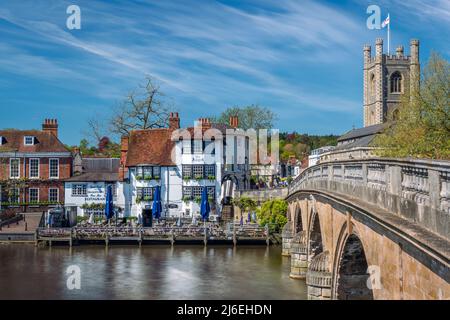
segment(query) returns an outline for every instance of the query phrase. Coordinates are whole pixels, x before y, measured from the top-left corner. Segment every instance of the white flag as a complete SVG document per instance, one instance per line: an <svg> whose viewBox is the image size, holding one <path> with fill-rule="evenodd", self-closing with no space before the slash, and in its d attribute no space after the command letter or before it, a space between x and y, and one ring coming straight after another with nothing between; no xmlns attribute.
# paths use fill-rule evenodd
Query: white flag
<svg viewBox="0 0 450 320"><path fill-rule="evenodd" d="M390 23L390 18L389 13L387 17L384 21L383 20L381 27L384 28Z"/></svg>

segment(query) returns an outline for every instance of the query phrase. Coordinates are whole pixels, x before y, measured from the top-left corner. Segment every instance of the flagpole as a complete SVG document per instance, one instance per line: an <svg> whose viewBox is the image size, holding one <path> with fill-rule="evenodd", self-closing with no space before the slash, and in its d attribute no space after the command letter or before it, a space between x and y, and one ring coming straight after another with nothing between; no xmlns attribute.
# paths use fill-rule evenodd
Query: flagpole
<svg viewBox="0 0 450 320"><path fill-rule="evenodd" d="M390 54L390 14L388 14L389 21L388 22L388 27L387 31L388 35L387 33L388 41L388 57Z"/></svg>

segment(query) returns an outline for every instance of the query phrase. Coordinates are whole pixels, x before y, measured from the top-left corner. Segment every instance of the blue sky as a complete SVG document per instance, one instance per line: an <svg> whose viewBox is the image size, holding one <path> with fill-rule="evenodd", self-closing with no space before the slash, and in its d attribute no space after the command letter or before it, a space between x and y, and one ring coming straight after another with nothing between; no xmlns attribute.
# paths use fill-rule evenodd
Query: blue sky
<svg viewBox="0 0 450 320"><path fill-rule="evenodd" d="M365 42L374 46L375 37L386 37L386 30L369 30L366 26L366 7L371 4L380 5L383 19L389 11L391 17L392 47L402 43L409 55L409 39L420 38L422 63L427 60L432 49L450 59L450 2L445 0L377 1L322 1L288 0L210 1L202 0L158 1L49 1L0 1L0 128L39 128L43 118L59 118L61 139L67 144L76 144L84 135L87 120L93 116L106 117L114 107L149 74L161 81L163 90L182 118L182 125L189 125L197 118L217 114L228 106L258 104L271 108L279 116L276 125L280 130L316 134L338 134L362 125L362 49ZM81 7L81 30L66 29L66 9L71 3Z"/></svg>

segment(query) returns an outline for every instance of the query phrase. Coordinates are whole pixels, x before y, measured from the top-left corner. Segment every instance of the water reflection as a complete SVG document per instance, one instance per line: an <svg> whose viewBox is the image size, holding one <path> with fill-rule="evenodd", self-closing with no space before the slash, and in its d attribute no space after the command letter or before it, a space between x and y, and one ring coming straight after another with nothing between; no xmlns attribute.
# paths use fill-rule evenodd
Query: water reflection
<svg viewBox="0 0 450 320"><path fill-rule="evenodd" d="M26 245L0 245L0 299L161 299L306 299L306 289L304 281L289 279L290 260L281 256L280 248L263 246L255 247L245 246L234 248L230 247L176 246L111 247L107 248L100 246L74 247L70 249L66 247L40 248ZM66 269L71 265L78 265L81 270L81 290L68 290L66 284L67 278Z"/></svg>

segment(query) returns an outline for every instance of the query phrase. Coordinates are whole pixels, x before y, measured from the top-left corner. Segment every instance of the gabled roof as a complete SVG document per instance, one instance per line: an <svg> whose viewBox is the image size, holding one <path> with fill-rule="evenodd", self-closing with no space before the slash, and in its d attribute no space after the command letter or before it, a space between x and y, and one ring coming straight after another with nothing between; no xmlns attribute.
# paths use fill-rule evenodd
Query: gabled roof
<svg viewBox="0 0 450 320"><path fill-rule="evenodd" d="M12 129L10 130L0 130L0 137L4 137L2 143L0 146L0 152L17 152L30 153L37 152L41 153L52 152L70 152L58 138L54 135L49 132L46 132L38 130L16 130ZM35 145L24 145L24 136L31 136L35 137Z"/></svg>
<svg viewBox="0 0 450 320"><path fill-rule="evenodd" d="M376 134L371 134L373 135L368 135L358 138L354 138L356 139L352 142L346 143L336 146L333 150L330 151L339 151L348 149L359 148L370 147L372 143L376 136Z"/></svg>
<svg viewBox="0 0 450 320"><path fill-rule="evenodd" d="M171 166L176 165L172 162L171 155L172 151L176 143L171 139L172 133L174 129L166 128L161 128L159 129L152 129L132 131L129 138L128 150L126 164L127 167L142 165L148 165Z"/></svg>
<svg viewBox="0 0 450 320"><path fill-rule="evenodd" d="M380 133L385 129L388 124L386 123L381 123L383 124L378 124L365 127L351 130L346 133L336 140L341 141L359 138Z"/></svg>
<svg viewBox="0 0 450 320"><path fill-rule="evenodd" d="M119 172L120 158L97 158L82 158L82 164L83 170L82 174L74 176L67 180L69 182L98 182L102 181L111 182L118 181L119 176Z"/></svg>

